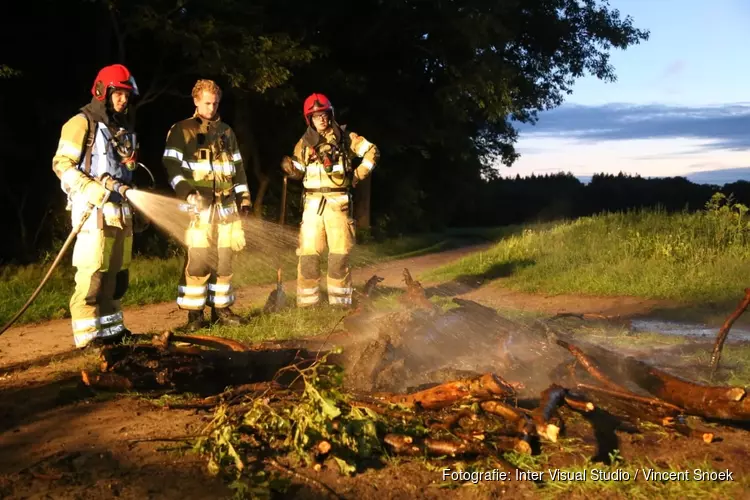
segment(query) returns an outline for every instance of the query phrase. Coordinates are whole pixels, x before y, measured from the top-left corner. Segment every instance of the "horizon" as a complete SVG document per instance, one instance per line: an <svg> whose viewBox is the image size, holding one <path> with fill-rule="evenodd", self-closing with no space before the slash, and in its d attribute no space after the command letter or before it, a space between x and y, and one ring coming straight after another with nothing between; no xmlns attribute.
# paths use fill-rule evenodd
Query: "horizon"
<svg viewBox="0 0 750 500"><path fill-rule="evenodd" d="M750 181L750 97L745 88L750 68L738 62L745 60L744 47L750 46L750 30L744 29L750 19L750 2L726 0L718 4L694 0L664 0L658 3L647 0L612 0L609 7L619 10L621 18L630 16L636 28L650 30L650 39L626 50L612 49L610 60L618 81L607 83L588 75L576 81L571 93L560 107L539 113L536 125L514 123L520 133L516 147L521 156L511 168L495 163L502 177L541 175L547 173L570 172L577 177L590 178L594 173L639 175L643 177L685 177L696 183L721 185L739 180Z"/></svg>

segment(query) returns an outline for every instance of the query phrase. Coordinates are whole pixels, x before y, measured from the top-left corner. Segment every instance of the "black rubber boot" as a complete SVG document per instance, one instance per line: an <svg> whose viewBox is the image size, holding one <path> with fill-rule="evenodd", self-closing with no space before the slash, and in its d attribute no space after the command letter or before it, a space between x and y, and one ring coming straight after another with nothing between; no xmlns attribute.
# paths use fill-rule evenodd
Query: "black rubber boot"
<svg viewBox="0 0 750 500"><path fill-rule="evenodd" d="M217 322L222 325L227 326L239 326L246 323L244 319L238 315L233 312L230 308L227 307L223 308L212 308L212 322Z"/></svg>
<svg viewBox="0 0 750 500"><path fill-rule="evenodd" d="M114 336L109 337L105 337L101 339L105 345L115 345L122 344L132 339L133 339L133 333L128 329L126 328L118 334Z"/></svg>
<svg viewBox="0 0 750 500"><path fill-rule="evenodd" d="M190 310L188 313L188 319L186 324L184 325L183 330L187 332L193 332L201 329L207 326L204 315L203 310Z"/></svg>

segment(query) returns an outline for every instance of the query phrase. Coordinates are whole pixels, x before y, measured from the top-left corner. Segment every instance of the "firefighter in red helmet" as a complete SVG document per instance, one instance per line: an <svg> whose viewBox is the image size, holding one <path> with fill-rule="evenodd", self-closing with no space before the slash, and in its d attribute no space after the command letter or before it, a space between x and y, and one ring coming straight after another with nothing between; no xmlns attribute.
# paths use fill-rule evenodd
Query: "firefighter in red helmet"
<svg viewBox="0 0 750 500"><path fill-rule="evenodd" d="M125 325L120 301L128 288L133 232L133 212L126 195L136 167L137 144L130 104L131 97L138 94L138 88L129 70L123 65L115 64L100 69L91 89L92 100L63 125L57 149L52 162L52 168L68 198L68 207L74 228L89 209L91 213L77 236L73 252L73 265L76 269L75 289L70 301L73 334L76 347L115 342L130 334Z"/></svg>
<svg viewBox="0 0 750 500"><path fill-rule="evenodd" d="M303 181L304 191L303 213L298 250L297 307L317 305L320 300L320 256L327 246L329 252L327 283L328 300L331 305L347 307L352 305L352 281L349 255L355 243L355 227L351 189L360 181L369 176L379 159L379 149L366 139L336 122L332 103L324 94L314 93L303 102L303 114L308 128L295 147L293 156L283 158L282 169L290 178ZM361 158L361 162L355 170L351 161L354 155Z"/></svg>

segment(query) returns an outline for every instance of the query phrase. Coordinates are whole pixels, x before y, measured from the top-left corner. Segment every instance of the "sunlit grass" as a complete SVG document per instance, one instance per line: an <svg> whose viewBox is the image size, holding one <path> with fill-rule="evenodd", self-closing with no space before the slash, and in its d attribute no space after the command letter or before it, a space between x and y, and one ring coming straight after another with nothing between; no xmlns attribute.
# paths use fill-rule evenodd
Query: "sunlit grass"
<svg viewBox="0 0 750 500"><path fill-rule="evenodd" d="M624 295L695 302L715 302L738 300L747 285L747 277L750 273L750 229L742 205L717 205L703 212L670 214L656 210L598 215L545 227L528 226L522 233L509 236L487 251L477 253L423 274L420 279L440 282L464 278L501 279L502 285L521 291L557 294Z"/></svg>

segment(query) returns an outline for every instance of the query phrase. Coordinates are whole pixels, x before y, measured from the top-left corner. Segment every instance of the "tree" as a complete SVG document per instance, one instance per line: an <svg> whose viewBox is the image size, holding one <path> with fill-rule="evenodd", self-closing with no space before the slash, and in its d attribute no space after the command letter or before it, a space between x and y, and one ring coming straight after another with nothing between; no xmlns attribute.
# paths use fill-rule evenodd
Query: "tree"
<svg viewBox="0 0 750 500"><path fill-rule="evenodd" d="M534 122L538 112L560 105L576 79L589 72L606 81L615 80L614 68L609 64L609 52L614 48L623 49L648 39L649 32L634 28L631 19L595 0L508 0L501 2L442 0L432 2L413 0L364 0L355 3L342 0L333 0L321 11L315 3L281 2L285 10L294 14L287 20L291 31L302 34L302 41L325 49L325 56L296 74L293 84L301 90L326 89L335 103L345 103L359 128L383 146L384 159L380 173L372 181L377 189L382 170L412 168L419 173L412 179L429 192L427 213L442 213L446 197L468 195L455 190L456 173L460 175L466 189L477 189L483 176L491 178L496 160L510 166L518 156L513 146L518 136L512 121ZM386 197L375 192L373 199L386 204Z"/></svg>

